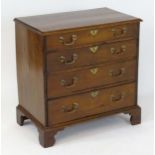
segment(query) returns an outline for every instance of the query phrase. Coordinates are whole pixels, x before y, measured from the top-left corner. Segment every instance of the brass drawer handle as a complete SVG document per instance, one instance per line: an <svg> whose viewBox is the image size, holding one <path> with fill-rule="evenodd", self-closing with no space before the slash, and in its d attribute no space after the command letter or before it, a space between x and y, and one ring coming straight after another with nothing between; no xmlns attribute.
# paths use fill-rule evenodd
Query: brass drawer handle
<svg viewBox="0 0 155 155"><path fill-rule="evenodd" d="M112 30L114 38L115 37L120 37L126 34L128 31L127 27L124 27L120 29L117 29L113 28Z"/></svg>
<svg viewBox="0 0 155 155"><path fill-rule="evenodd" d="M71 81L71 83L69 83L65 80L61 80L60 83L60 84L66 88L71 88L75 86L78 80L78 78L77 77L73 77Z"/></svg>
<svg viewBox="0 0 155 155"><path fill-rule="evenodd" d="M63 112L68 113L72 113L76 111L77 111L78 107L79 109L79 104L78 103L74 103L70 106L62 106L62 108Z"/></svg>
<svg viewBox="0 0 155 155"><path fill-rule="evenodd" d="M114 47L110 48L111 54L120 54L126 51L127 50L125 45L122 45L120 49L112 48Z"/></svg>
<svg viewBox="0 0 155 155"><path fill-rule="evenodd" d="M78 56L75 52L72 56L72 59L70 60L66 60L66 57L62 56L60 56L60 62L67 65L70 64L74 64L76 61L78 57Z"/></svg>
<svg viewBox="0 0 155 155"><path fill-rule="evenodd" d="M90 34L93 36L96 36L98 34L98 30L96 29L92 30L90 30Z"/></svg>
<svg viewBox="0 0 155 155"><path fill-rule="evenodd" d="M114 102L121 101L124 97L125 96L124 93L122 93L115 95L111 95L111 99L113 103Z"/></svg>
<svg viewBox="0 0 155 155"><path fill-rule="evenodd" d="M110 70L109 72L110 76L115 77L117 77L123 75L125 72L125 68L121 68L121 69L114 70Z"/></svg>
<svg viewBox="0 0 155 155"><path fill-rule="evenodd" d="M90 72L94 75L98 72L98 68L94 68L90 69Z"/></svg>
<svg viewBox="0 0 155 155"><path fill-rule="evenodd" d="M94 46L89 48L92 53L96 53L99 47L98 46Z"/></svg>
<svg viewBox="0 0 155 155"><path fill-rule="evenodd" d="M77 35L72 35L71 37L71 41L69 42L65 42L65 38L62 36L59 37L59 41L66 46L70 46L74 44L77 39Z"/></svg>

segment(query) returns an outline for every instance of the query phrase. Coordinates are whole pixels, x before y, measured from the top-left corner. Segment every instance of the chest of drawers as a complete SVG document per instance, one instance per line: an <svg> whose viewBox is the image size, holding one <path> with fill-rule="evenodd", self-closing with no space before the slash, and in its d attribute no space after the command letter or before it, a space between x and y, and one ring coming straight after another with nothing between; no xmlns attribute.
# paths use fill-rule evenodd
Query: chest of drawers
<svg viewBox="0 0 155 155"><path fill-rule="evenodd" d="M15 18L16 34L17 75L18 79L19 104L17 107L17 123L22 126L26 119L31 119L39 130L39 138L40 144L44 147L48 147L53 145L55 141L54 135L60 130L70 125L99 117L120 113L130 114L130 121L132 125L141 123L141 110L137 103L138 63L139 31L140 19L135 17L131 16L106 8L100 8L97 9L45 15Z"/></svg>

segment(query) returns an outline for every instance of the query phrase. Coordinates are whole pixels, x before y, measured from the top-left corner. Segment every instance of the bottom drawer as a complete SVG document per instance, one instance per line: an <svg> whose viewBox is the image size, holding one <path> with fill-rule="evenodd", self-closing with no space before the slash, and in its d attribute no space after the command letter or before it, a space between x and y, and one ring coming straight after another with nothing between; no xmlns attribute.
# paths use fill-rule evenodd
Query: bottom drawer
<svg viewBox="0 0 155 155"><path fill-rule="evenodd" d="M48 114L49 126L56 124L73 120L96 114L114 110L117 109L134 105L135 103L136 88L136 84L134 83L130 83L132 84L128 84L110 88L97 90L81 94L71 96L58 99L52 100L48 102Z"/></svg>

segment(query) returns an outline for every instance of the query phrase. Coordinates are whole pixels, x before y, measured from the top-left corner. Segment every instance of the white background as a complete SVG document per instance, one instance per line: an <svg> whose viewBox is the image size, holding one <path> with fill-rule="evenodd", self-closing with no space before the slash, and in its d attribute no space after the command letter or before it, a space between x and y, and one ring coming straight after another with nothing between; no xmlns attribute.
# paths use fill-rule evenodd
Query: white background
<svg viewBox="0 0 155 155"><path fill-rule="evenodd" d="M68 155L72 154L77 155L98 155L102 154L109 155L135 155L139 154L146 155L153 155L153 26L153 0L78 0L74 1L72 0L3 0L2 3L2 112L2 116L3 155L29 155L27 154L34 155ZM67 128L56 136L57 141L55 146L44 150L38 143L38 133L33 124L29 123L22 127L19 127L16 123L15 108L18 103L16 71L15 44L15 35L13 19L16 17L42 14L60 12L98 8L100 7L107 7L132 15L139 17L143 19L143 23L141 23L140 42L139 73L139 96L138 100L140 105L142 108L142 124L137 126L131 126L128 122L129 117L124 115L113 116L105 118L97 119L97 120Z"/></svg>

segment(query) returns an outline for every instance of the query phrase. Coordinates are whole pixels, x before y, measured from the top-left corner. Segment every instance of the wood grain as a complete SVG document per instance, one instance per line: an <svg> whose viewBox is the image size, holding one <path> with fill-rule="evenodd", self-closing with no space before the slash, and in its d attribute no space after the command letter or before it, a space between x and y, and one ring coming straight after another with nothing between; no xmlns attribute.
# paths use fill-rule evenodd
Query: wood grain
<svg viewBox="0 0 155 155"><path fill-rule="evenodd" d="M18 84L19 104L16 110L17 118L17 122L21 127L26 119L31 119L37 127L39 132L39 138L40 144L44 147L49 147L55 144L55 135L58 131L63 129L67 126L89 120L98 117L112 115L118 113L130 114L130 124L135 125L141 123L141 109L138 105L137 101L138 81L138 67L139 45L139 31L140 19L135 17L106 8L99 8L99 9L44 15L17 18L15 19L16 27L16 38L17 70Z"/></svg>
<svg viewBox="0 0 155 155"><path fill-rule="evenodd" d="M16 22L16 42L17 68L18 86L19 100L19 104L27 110L39 121L40 121L44 126L46 121L45 118L45 110L44 89L44 83L43 66L44 68L43 59L43 40L41 36L28 30L20 24Z"/></svg>
<svg viewBox="0 0 155 155"><path fill-rule="evenodd" d="M51 126L55 124L61 123L88 116L117 109L125 107L133 106L135 103L135 92L136 88L135 87L135 83L130 83L132 84L124 85L107 89L96 90L86 93L63 98L49 101L48 104L48 111L49 125ZM72 105L76 103L77 105L78 103L78 107L77 109L73 109ZM68 111L63 112L63 110L64 105L66 107ZM91 93L96 93L94 92L98 93L95 97L91 95L93 94ZM114 100L112 100L112 97L114 97Z"/></svg>
<svg viewBox="0 0 155 155"><path fill-rule="evenodd" d="M123 22L132 22L136 21L137 22L141 21L141 19L116 11L112 10L108 8L97 8L99 9L94 9L79 11L68 12L51 14L34 16L29 17L25 17L15 18L15 21L24 23L26 25L40 32L44 32L45 34L51 31L56 31L60 30L76 28L83 27L87 27L91 26L111 24L111 23L116 24Z"/></svg>
<svg viewBox="0 0 155 155"><path fill-rule="evenodd" d="M110 40L118 40L118 39L127 37L136 38L137 36L138 31L138 27L137 23L133 23L129 24L122 24L117 26L113 26L106 28L101 28L95 27L84 30L79 30L68 32L61 32L47 36L47 49L49 50L64 49L68 49L77 47L82 46L86 44L91 44L99 42L105 43L109 41ZM68 43L72 42L72 35L76 35L77 36L77 40L74 43L74 44L68 46L64 45L64 43L60 42L60 37L63 37L65 43ZM92 30L97 30L97 33L94 37L91 33ZM126 32L123 32L123 29L126 29Z"/></svg>
<svg viewBox="0 0 155 155"><path fill-rule="evenodd" d="M71 69L74 68L78 68L91 65L91 66L94 65L111 62L116 62L120 60L126 59L133 58L137 56L137 48L136 43L137 45L137 40L128 40L126 41L117 42L106 44L93 44L90 46L88 46L80 48L72 49L68 49L56 50L47 54L47 71L50 72L54 72L58 71ZM96 48L96 51L94 52L91 51L92 48ZM64 62L60 62L62 61L62 57L64 57ZM77 58L73 56L77 54ZM70 63L74 61L75 58L75 62L74 63ZM113 52L112 50L113 48Z"/></svg>
<svg viewBox="0 0 155 155"><path fill-rule="evenodd" d="M109 65L104 65L99 67L97 66L89 66L89 68L85 69L76 70L72 71L70 70L62 72L54 73L50 73L48 76L48 86L47 88L48 98L52 98L64 96L73 94L74 93L79 92L83 90L87 90L87 89L116 83L118 82L122 82L126 81L126 82L137 79L136 78L136 61L134 60L130 61L127 61ZM62 80L64 80L68 86L63 86L61 83ZM95 73L94 75L91 71L95 69L97 69L96 75ZM112 72L117 75L112 76L110 75L111 73ZM74 80L75 76L77 79L77 81L75 83ZM124 71L121 70L123 69Z"/></svg>

